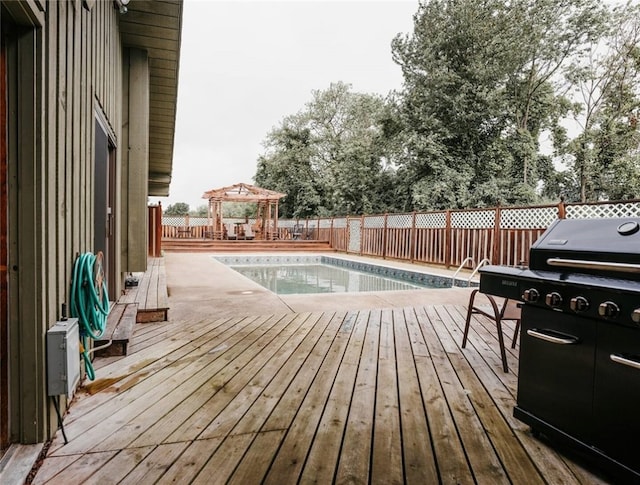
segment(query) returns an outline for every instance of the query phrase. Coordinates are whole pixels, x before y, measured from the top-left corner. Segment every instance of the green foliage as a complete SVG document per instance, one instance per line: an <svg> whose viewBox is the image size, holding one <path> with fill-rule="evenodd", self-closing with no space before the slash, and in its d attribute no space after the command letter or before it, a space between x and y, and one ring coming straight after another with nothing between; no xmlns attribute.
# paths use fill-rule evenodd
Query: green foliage
<svg viewBox="0 0 640 485"><path fill-rule="evenodd" d="M405 81L401 114L408 137L409 157L405 164L416 176L413 193L415 204L421 208L436 208L493 205L500 203L528 203L537 201L537 187L553 174L539 168L539 136L544 129L562 135L558 120L568 112L569 102L558 93L554 76L567 61L569 53L578 54L584 43L600 31L597 0L482 1L464 0L433 0L421 4L416 16L413 35L395 37L393 44L394 59L402 68Z"/></svg>
<svg viewBox="0 0 640 485"><path fill-rule="evenodd" d="M638 154L640 143L640 134L637 121L640 111L640 5L628 4L614 9L603 42L592 47L587 58L583 62L575 61L566 76L576 89L577 107L575 117L581 128L579 135L567 145L567 151L572 157L572 167L576 175L576 189L579 193L578 200L585 202L603 199L623 199L640 195L637 184Z"/></svg>
<svg viewBox="0 0 640 485"><path fill-rule="evenodd" d="M177 202L177 203L170 205L165 209L164 214L170 216L178 216L185 215L189 214L189 204L182 202Z"/></svg>
<svg viewBox="0 0 640 485"><path fill-rule="evenodd" d="M252 217L256 217L257 208L256 203L244 202L225 202L222 206L223 218L232 218L239 219Z"/></svg>
<svg viewBox="0 0 640 485"><path fill-rule="evenodd" d="M201 205L196 208L197 209L190 211L190 215L198 217L207 217L208 215L208 207L205 203L205 205Z"/></svg>
<svg viewBox="0 0 640 485"><path fill-rule="evenodd" d="M300 112L288 116L267 135L254 179L257 185L288 194L280 204L281 217L301 217L556 202L561 194L568 201L639 197L640 109L640 7L636 2L610 9L599 0L426 0L419 3L411 35L398 35L392 42L392 58L401 68L405 82L402 92L381 96L352 92L349 85L338 81L323 91L313 91L311 100ZM580 122L580 133L566 129L570 116ZM550 139L553 147L541 147L541 139ZM560 162L568 169L559 172Z"/></svg>
<svg viewBox="0 0 640 485"><path fill-rule="evenodd" d="M313 91L312 99L301 112L286 118L270 132L265 143L266 151L259 159L255 182L260 186L286 193L287 197L281 201L280 210L282 216L295 218L317 215L336 215L369 213L387 210L394 200L390 194L395 189L392 162L396 158L391 140L395 140L392 132L397 129L393 124L392 108L379 96L353 93L349 85L342 83L333 83L326 91Z"/></svg>

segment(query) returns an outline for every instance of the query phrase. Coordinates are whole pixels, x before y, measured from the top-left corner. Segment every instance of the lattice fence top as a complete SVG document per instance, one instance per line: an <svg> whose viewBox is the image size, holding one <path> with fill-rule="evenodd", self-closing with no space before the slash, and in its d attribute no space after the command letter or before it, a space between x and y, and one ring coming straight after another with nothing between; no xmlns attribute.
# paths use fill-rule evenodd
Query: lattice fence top
<svg viewBox="0 0 640 485"><path fill-rule="evenodd" d="M550 225L557 217L557 207L544 207L505 209L501 210L500 228L505 229L544 229Z"/></svg>
<svg viewBox="0 0 640 485"><path fill-rule="evenodd" d="M293 229L294 227L297 223L297 221L293 220L285 220L279 219L278 222L278 227L290 229ZM304 223L301 224L304 225Z"/></svg>
<svg viewBox="0 0 640 485"><path fill-rule="evenodd" d="M500 213L500 229L545 229L558 217L558 207L553 205L544 207L512 208L501 208ZM640 201L628 201L630 202L587 204L572 204L566 206L566 218L611 218L640 217ZM327 218L302 220L282 219L277 222L280 227L290 229L297 224L310 228L359 228L381 229L385 227L385 215L371 215L370 216L346 218L342 217L333 219ZM451 228L485 229L494 227L496 208L483 210L451 211ZM415 213L415 228L446 228L446 211L441 212ZM176 227L189 226L193 227L209 225L208 217L190 216L163 216L162 221L163 225ZM410 213L386 215L386 228L411 228L414 220L414 214ZM245 219L224 218L224 223L245 222ZM247 223L254 224L256 219L251 217ZM352 222L357 225L351 227Z"/></svg>
<svg viewBox="0 0 640 485"><path fill-rule="evenodd" d="M194 227L204 226L208 225L208 219L206 218L199 217L197 218L190 218L189 222L189 226Z"/></svg>
<svg viewBox="0 0 640 485"><path fill-rule="evenodd" d="M206 226L210 224L210 220L206 217L190 216L163 216L162 220L162 224L166 226L181 227L195 227ZM243 219L245 218L224 218L222 223L226 224L243 223L254 224L256 220L255 218Z"/></svg>
<svg viewBox="0 0 640 485"><path fill-rule="evenodd" d="M336 228L346 228L347 226L347 218L337 218L333 220L333 227Z"/></svg>
<svg viewBox="0 0 640 485"><path fill-rule="evenodd" d="M393 215L387 215L387 228L411 228L413 223L413 214L397 214Z"/></svg>
<svg viewBox="0 0 640 485"><path fill-rule="evenodd" d="M451 228L468 228L472 229L489 228L493 228L495 221L495 210L478 210L480 211L451 212Z"/></svg>
<svg viewBox="0 0 640 485"><path fill-rule="evenodd" d="M567 218L579 219L586 218L612 218L635 217L640 217L640 202L636 202L609 204L606 203L594 205L568 205L566 208L566 214Z"/></svg>
<svg viewBox="0 0 640 485"><path fill-rule="evenodd" d="M175 226L173 227L182 226L186 226L189 219L188 220L186 216L163 216L162 219L162 224L166 226Z"/></svg>
<svg viewBox="0 0 640 485"><path fill-rule="evenodd" d="M383 228L384 226L384 216L367 216L363 218L363 227L366 228Z"/></svg>
<svg viewBox="0 0 640 485"><path fill-rule="evenodd" d="M416 213L416 228L446 228L446 212L439 212L437 213Z"/></svg>

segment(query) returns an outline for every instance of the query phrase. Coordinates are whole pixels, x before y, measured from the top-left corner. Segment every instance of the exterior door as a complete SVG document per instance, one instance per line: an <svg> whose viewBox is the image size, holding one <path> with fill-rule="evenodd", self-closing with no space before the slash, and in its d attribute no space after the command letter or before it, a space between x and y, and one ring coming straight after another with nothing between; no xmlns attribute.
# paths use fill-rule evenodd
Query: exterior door
<svg viewBox="0 0 640 485"><path fill-rule="evenodd" d="M8 365L9 361L8 302L8 273L7 269L8 261L8 222L7 147L7 111L6 107L7 99L7 48L6 44L7 26L3 24L0 30L1 37L0 58L0 457L9 444L9 372Z"/></svg>
<svg viewBox="0 0 640 485"><path fill-rule="evenodd" d="M112 300L117 300L115 293L116 282L115 267L115 195L115 176L116 172L115 155L115 148L102 124L96 119L95 128L95 176L94 199L94 219L95 223L94 234L94 253L103 252L104 261L103 265L107 281L107 289Z"/></svg>

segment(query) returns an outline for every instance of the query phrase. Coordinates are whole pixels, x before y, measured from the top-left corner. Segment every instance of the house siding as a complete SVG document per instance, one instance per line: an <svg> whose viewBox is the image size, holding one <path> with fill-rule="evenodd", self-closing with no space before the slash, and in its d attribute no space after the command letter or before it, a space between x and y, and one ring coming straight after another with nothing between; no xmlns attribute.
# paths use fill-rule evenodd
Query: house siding
<svg viewBox="0 0 640 485"><path fill-rule="evenodd" d="M112 228L115 245L115 281L110 281L114 291L110 299L116 300L121 291L124 271L145 270L146 256L146 203L149 151L149 116L138 117L135 121L145 123L130 137L128 122L123 127L124 111L133 107L131 98L125 107L124 96L129 90L146 95L146 101L135 100L136 108L149 109L149 86L148 63L144 51L134 53L144 61L136 62L135 78L127 65L127 80L123 76L123 63L131 57L122 45L119 12L112 1L71 0L65 1L2 1L2 19L16 27L8 44L8 150L7 161L8 183L9 341L10 440L36 444L47 439L56 431L57 421L51 399L47 398L45 341L47 329L60 318L62 305L70 306L70 290L74 261L79 253L94 252L94 189L105 180L95 180L95 121L100 120L115 151L115 219ZM121 141L135 142L136 155L130 158L128 146ZM132 197L132 182L143 193ZM135 222L136 230L126 228Z"/></svg>

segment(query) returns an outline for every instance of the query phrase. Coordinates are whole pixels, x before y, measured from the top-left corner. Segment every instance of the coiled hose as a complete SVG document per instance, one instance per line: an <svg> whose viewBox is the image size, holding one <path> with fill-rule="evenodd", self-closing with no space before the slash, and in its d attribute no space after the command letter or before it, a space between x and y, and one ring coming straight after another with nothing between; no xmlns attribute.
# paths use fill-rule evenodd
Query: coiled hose
<svg viewBox="0 0 640 485"><path fill-rule="evenodd" d="M80 331L82 339L81 351L84 359L87 376L90 380L94 380L95 374L88 352L88 337L95 340L102 337L105 331L107 319L110 309L107 287L102 264L103 258L102 251L95 254L88 252L78 256L74 265L71 292L71 316L78 317L80 324Z"/></svg>

